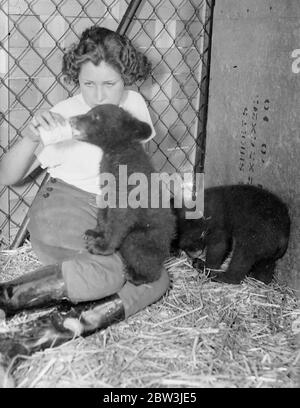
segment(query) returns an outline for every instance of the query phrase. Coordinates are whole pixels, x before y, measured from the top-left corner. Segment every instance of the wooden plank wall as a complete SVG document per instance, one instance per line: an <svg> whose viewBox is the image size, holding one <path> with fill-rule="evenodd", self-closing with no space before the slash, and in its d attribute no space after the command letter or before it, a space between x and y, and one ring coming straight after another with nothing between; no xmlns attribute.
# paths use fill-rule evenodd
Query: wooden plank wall
<svg viewBox="0 0 300 408"><path fill-rule="evenodd" d="M300 171L300 129L299 125L300 99L300 4L299 0L216 0L213 30L212 60L205 176L206 186L235 183L247 183L264 186L277 194L289 204L292 221L291 237L288 252L278 264L278 278L300 291L300 184L298 180Z"/></svg>

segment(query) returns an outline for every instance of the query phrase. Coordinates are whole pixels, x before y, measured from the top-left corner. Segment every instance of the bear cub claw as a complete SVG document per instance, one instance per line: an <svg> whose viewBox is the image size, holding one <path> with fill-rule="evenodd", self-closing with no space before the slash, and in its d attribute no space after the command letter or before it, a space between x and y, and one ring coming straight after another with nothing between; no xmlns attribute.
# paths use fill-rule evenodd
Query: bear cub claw
<svg viewBox="0 0 300 408"><path fill-rule="evenodd" d="M85 244L86 248L89 252L93 254L110 255L114 253L114 250L107 247L107 243L102 235L98 232L94 230L87 230L84 235Z"/></svg>

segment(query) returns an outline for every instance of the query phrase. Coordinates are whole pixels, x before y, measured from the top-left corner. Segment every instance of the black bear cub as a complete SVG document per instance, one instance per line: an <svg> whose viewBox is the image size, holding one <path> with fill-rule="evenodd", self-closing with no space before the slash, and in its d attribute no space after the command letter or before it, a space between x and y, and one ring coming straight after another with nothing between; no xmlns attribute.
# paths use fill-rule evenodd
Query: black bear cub
<svg viewBox="0 0 300 408"><path fill-rule="evenodd" d="M72 117L70 121L75 139L83 141L99 146L103 151L103 157L101 163L100 175L106 173L112 175L115 182L108 183L108 194L116 198L116 205L101 206L98 211L97 228L85 232L86 245L89 252L96 254L109 255L118 250L125 263L127 280L137 285L159 279L164 262L169 256L171 243L175 233L175 217L170 208L151 208L151 174L155 172L150 160L141 142L148 139L151 134L151 129L148 124L137 119L128 112L118 106L110 104L104 104L91 109L87 114ZM139 186L141 195L146 199L141 206L127 204L131 194L134 195L134 186L127 182L134 173L144 176ZM125 186L120 181L120 177L127 170L127 178Z"/></svg>
<svg viewBox="0 0 300 408"><path fill-rule="evenodd" d="M273 277L276 260L283 256L288 246L290 227L290 219L287 207L279 198L272 193L261 188L250 185L231 185L208 188L204 190L204 217L200 219L189 220L185 219L185 209L173 209L177 216L177 238L172 242L173 250L183 249L193 260L193 264L198 270L204 263L198 258L201 252L206 250L205 265L210 271L209 276L218 281L229 283L238 284L248 275L265 283L270 283ZM226 260L230 263L223 271L223 264Z"/></svg>

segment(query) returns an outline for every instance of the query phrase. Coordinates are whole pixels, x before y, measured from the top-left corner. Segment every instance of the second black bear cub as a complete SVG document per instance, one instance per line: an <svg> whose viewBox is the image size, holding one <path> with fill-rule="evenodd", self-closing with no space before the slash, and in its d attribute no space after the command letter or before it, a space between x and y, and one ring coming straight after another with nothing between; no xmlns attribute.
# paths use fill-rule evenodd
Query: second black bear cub
<svg viewBox="0 0 300 408"><path fill-rule="evenodd" d="M210 276L216 280L229 283L240 283L247 275L267 283L271 281L274 273L275 261L284 255L288 244L290 228L290 220L287 207L279 198L272 193L261 188L250 185L231 185L208 188L204 190L204 218L192 220L185 219L185 210L176 208L178 234L172 245L175 250L179 248L183 250L193 259L196 269L202 262L198 258L201 251L206 250L205 266L211 270ZM219 270L226 259L230 262L224 271Z"/></svg>
<svg viewBox="0 0 300 408"><path fill-rule="evenodd" d="M169 257L170 245L175 233L175 217L170 208L151 208L151 174L155 172L150 160L141 142L147 140L151 134L151 129L148 124L137 119L128 112L118 106L110 104L103 104L92 109L85 115L81 115L71 118L70 122L74 132L74 138L99 146L103 151L103 157L101 161L100 178L103 173L112 175L115 183L108 184L108 192L113 197L116 193L116 206L110 205L105 208L99 208L97 225L95 229L86 231L85 235L87 248L91 253L106 255L119 251L126 266L126 278L136 285L153 281L159 279L164 262ZM144 176L140 192L146 199L141 206L131 206L128 200L134 186L128 183L124 186L120 181L120 164L122 166L121 173L127 170L127 182L131 175L135 174Z"/></svg>

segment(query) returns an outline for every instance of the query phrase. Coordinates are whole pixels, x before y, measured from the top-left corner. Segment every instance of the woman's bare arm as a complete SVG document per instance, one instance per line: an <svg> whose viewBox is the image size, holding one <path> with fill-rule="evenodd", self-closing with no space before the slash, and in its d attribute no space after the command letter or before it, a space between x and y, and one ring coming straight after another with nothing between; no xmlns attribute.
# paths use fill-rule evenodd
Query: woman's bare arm
<svg viewBox="0 0 300 408"><path fill-rule="evenodd" d="M24 137L11 148L2 158L0 162L0 185L12 185L22 180L24 176L28 173L29 169L34 170L39 164L36 159L34 153L38 146L40 142L36 142L27 137Z"/></svg>
<svg viewBox="0 0 300 408"><path fill-rule="evenodd" d="M31 130L31 133L23 138L18 142L6 153L5 153L0 162L0 185L12 185L20 181L30 172L37 168L39 164L34 154L41 141L38 128L40 126L47 130L49 130L60 124L64 124L65 120L61 115L49 111L45 111L35 115L30 126Z"/></svg>

